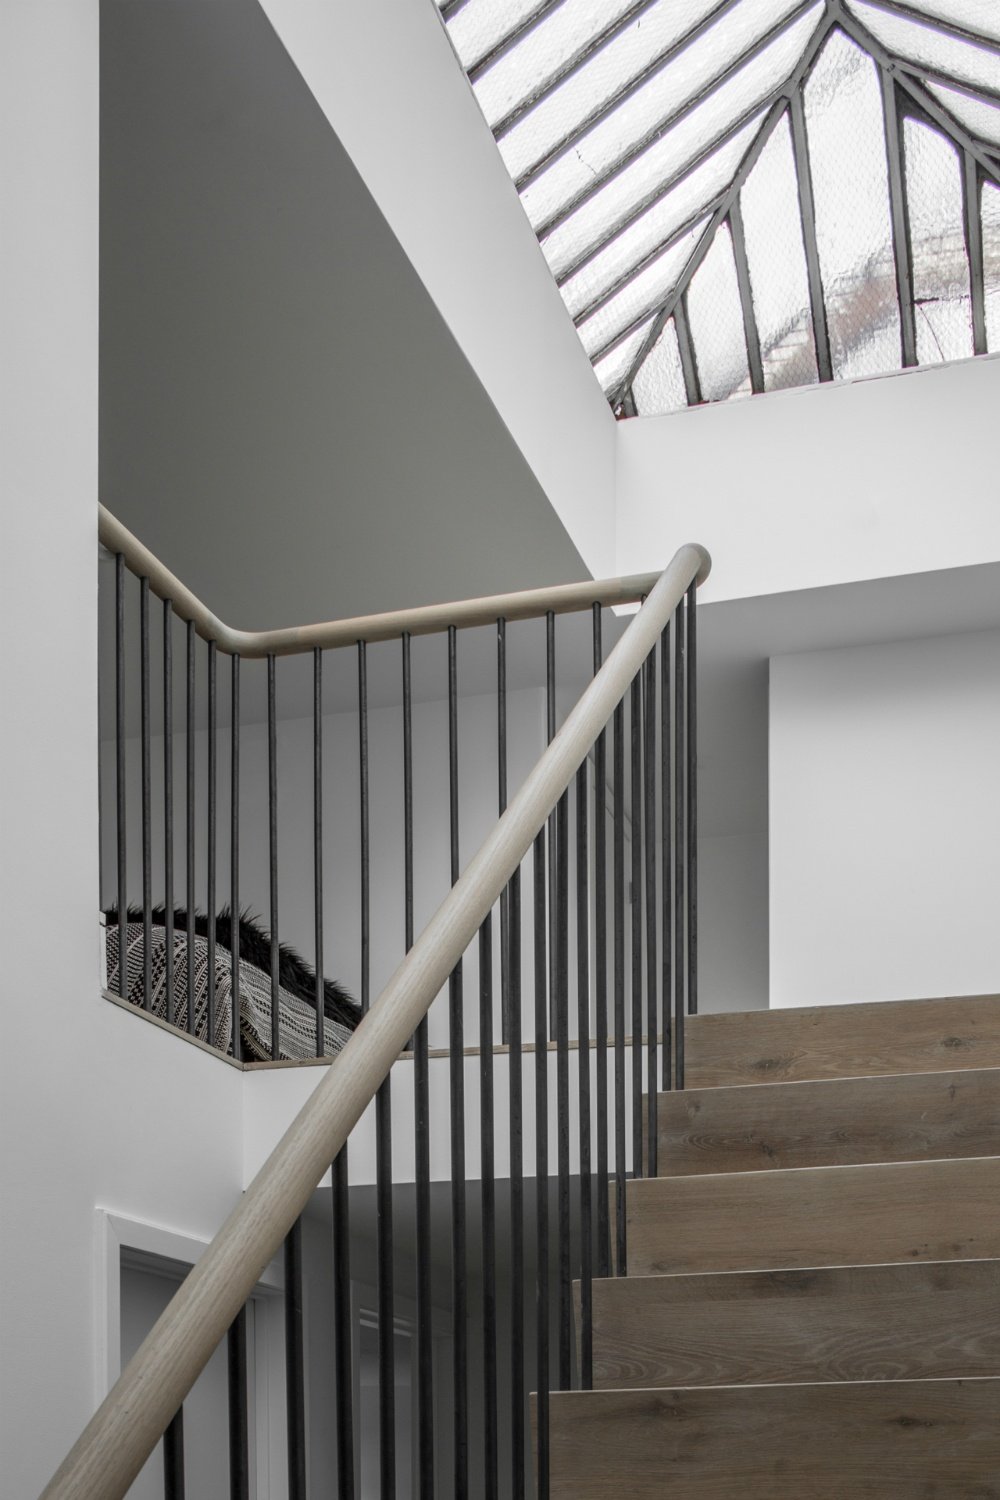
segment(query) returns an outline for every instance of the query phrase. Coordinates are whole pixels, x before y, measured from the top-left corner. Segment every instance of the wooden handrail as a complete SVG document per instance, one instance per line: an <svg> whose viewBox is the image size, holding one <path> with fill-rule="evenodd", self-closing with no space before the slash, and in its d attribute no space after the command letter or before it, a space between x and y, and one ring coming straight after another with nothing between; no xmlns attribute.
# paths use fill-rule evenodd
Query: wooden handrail
<svg viewBox="0 0 1000 1500"><path fill-rule="evenodd" d="M99 540L110 552L122 555L130 572L149 579L151 592L161 599L171 599L175 615L194 623L197 633L226 653L248 659L304 653L319 648L334 648L354 645L359 641L374 642L442 632L452 626L464 628L494 624L500 617L511 621L579 611L597 603L607 607L638 602L650 593L660 574L650 573L535 589L355 617L330 622L262 631L239 630L225 624L105 507L99 506Z"/></svg>
<svg viewBox="0 0 1000 1500"><path fill-rule="evenodd" d="M121 1500L323 1176L429 1008L627 690L691 583L706 578L712 562L704 548L690 543L680 548L493 830L456 883L181 1286L44 1491L41 1500Z"/></svg>

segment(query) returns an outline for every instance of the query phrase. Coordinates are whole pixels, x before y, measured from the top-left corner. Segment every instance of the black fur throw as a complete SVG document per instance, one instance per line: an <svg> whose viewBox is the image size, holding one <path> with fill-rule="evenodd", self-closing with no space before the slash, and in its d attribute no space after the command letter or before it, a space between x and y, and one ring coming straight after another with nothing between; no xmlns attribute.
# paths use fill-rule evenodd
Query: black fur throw
<svg viewBox="0 0 1000 1500"><path fill-rule="evenodd" d="M279 948L279 982L282 988L315 1008L316 990L315 972L290 945L280 943ZM242 960L268 975L271 967L271 938L253 916L244 909L239 918L239 955ZM360 1009L346 990L337 983L327 979L324 983L324 1016L353 1031L361 1019ZM218 947L232 951L232 917L228 906L220 911L216 919L215 935ZM179 935L187 931L187 911L179 908L174 910L174 929ZM208 919L205 913L195 912L195 933L202 938L208 937ZM166 910L162 905L152 909L151 917L153 926L165 927ZM126 919L130 924L143 922L142 907L129 906ZM118 924L118 910L116 904L104 912L108 925Z"/></svg>

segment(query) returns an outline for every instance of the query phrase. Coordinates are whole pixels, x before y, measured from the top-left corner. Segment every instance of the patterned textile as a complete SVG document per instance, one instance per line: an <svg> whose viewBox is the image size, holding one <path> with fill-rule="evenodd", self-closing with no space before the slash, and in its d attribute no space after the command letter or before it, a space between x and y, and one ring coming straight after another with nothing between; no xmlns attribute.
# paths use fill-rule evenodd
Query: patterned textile
<svg viewBox="0 0 1000 1500"><path fill-rule="evenodd" d="M208 939L194 936L194 1036L232 1055L232 957L228 949L217 947L215 958L215 995L214 1036L208 1037ZM271 1060L271 977L241 959L239 970L239 1011L242 1052L245 1061ZM279 1059L301 1061L316 1056L316 1010L284 989L278 988ZM186 931L175 929L173 944L173 972L174 1024L182 1030L188 1030L188 948ZM166 928L154 925L151 930L151 1014L166 1021ZM143 924L130 922L126 926L126 962L127 1000L138 1007L143 1006ZM107 989L119 994L119 931L117 923L109 922L106 928ZM324 1028L325 1053L330 1056L340 1051L351 1034L349 1029L326 1017Z"/></svg>

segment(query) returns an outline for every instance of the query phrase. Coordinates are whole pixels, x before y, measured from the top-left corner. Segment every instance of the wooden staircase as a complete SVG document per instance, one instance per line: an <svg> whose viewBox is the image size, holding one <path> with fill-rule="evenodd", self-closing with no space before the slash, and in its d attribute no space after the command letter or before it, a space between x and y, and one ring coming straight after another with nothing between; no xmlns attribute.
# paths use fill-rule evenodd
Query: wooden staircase
<svg viewBox="0 0 1000 1500"><path fill-rule="evenodd" d="M550 1493L554 1500L651 1500L1000 1500L1000 997L980 997L697 1017L687 1023L688 1089L658 1098L658 1177L627 1183L628 1276L593 1285L594 1389L550 1396Z"/></svg>

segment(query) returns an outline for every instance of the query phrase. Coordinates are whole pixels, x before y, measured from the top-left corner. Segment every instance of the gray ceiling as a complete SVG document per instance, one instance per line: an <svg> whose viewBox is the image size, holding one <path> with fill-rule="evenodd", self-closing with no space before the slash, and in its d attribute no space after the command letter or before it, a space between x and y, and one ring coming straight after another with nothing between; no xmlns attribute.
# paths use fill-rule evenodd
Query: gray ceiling
<svg viewBox="0 0 1000 1500"><path fill-rule="evenodd" d="M587 570L503 423L255 0L102 0L101 19L101 499L228 622L262 628L587 577Z"/></svg>

